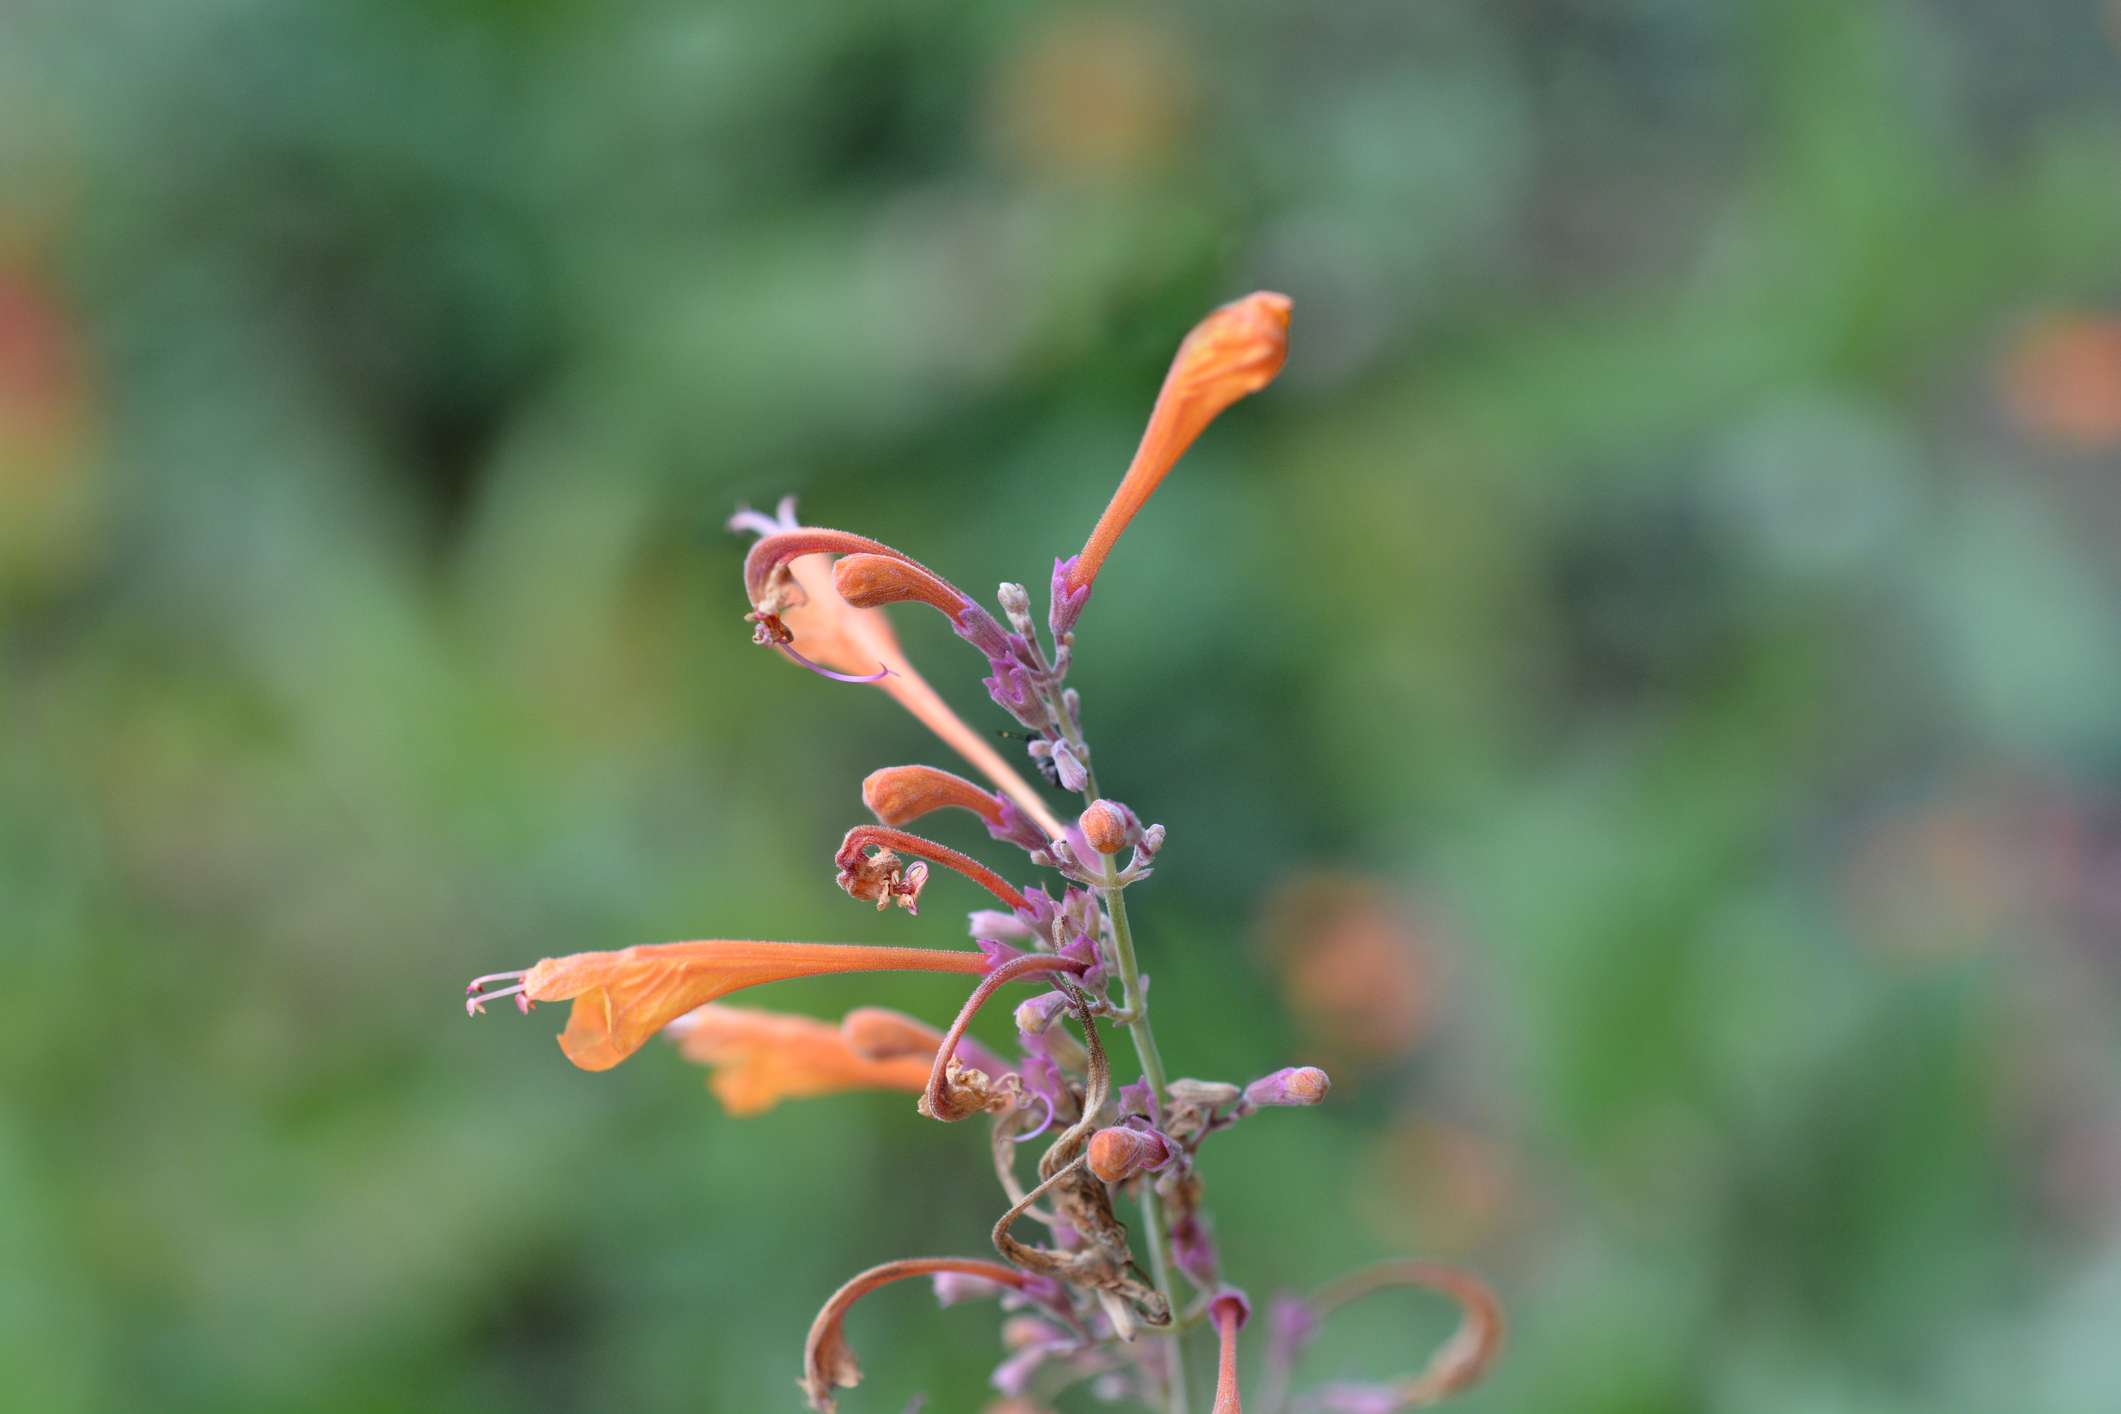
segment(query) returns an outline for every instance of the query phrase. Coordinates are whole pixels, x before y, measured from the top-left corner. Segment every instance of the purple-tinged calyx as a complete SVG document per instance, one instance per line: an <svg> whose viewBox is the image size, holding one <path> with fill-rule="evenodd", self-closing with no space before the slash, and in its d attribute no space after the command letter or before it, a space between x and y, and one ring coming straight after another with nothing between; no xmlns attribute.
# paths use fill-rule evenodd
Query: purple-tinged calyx
<svg viewBox="0 0 2121 1414"><path fill-rule="evenodd" d="M1083 793L1088 787L1088 771L1077 749L1063 739L1051 744L1050 757L1059 783L1064 789L1077 793Z"/></svg>
<svg viewBox="0 0 2121 1414"><path fill-rule="evenodd" d="M1070 582L1080 557L1072 555L1055 561L1049 610L1049 626L1057 643L1064 641L1071 635L1092 591L1092 586L1086 583L1077 588Z"/></svg>
<svg viewBox="0 0 2121 1414"><path fill-rule="evenodd" d="M1162 1123L1161 1108L1154 1089L1145 1078L1120 1086L1118 1111L1123 1120L1133 1116L1140 1116L1156 1126Z"/></svg>
<svg viewBox="0 0 2121 1414"><path fill-rule="evenodd" d="M1091 936L1086 933L1079 934L1066 946L1057 950L1061 956L1077 960L1085 964L1079 979L1080 985L1095 992L1104 985L1107 976L1101 951Z"/></svg>
<svg viewBox="0 0 2121 1414"><path fill-rule="evenodd" d="M1006 657L990 656L991 675L981 680L993 701L1025 727L1042 731L1050 725L1049 714L1030 673L1021 665Z"/></svg>

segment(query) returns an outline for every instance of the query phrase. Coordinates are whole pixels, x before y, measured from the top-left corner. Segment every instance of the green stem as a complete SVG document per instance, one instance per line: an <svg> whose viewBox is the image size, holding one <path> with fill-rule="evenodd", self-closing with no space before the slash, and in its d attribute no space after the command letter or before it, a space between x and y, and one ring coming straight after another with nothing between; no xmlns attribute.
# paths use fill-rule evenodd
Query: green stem
<svg viewBox="0 0 2121 1414"><path fill-rule="evenodd" d="M1099 855L1102 876L1111 884L1098 890L1112 924L1115 961L1122 992L1122 1009L1131 1019L1125 1024L1144 1075L1159 1106L1164 1102L1166 1074L1149 1019L1124 898L1111 859ZM1166 1300L1174 1326L1170 1355L1167 1409L1170 1414L1189 1414L1183 1330L1175 1326L1181 1310L1173 1270L1170 1241L1159 1197L1151 1181L1140 1183L1140 1199L1151 1271L1156 1288ZM1086 766L1089 799L1102 797L1093 772Z"/></svg>

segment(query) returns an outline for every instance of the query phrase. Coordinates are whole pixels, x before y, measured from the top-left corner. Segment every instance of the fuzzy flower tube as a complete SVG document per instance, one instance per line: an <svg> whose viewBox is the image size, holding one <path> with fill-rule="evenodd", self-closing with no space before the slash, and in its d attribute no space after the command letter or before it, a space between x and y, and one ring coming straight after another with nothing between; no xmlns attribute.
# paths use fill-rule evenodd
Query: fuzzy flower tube
<svg viewBox="0 0 2121 1414"><path fill-rule="evenodd" d="M812 1411L829 1414L862 1377L844 1327L855 1303L908 1278L927 1277L941 1306L994 1303L999 1312L994 1410L1044 1410L1059 1391L1083 1383L1102 1400L1173 1414L1197 1414L1196 1386L1218 1414L1242 1414L1247 1348L1260 1345L1253 1414L1383 1414L1430 1405L1478 1381L1502 1345L1502 1310L1491 1289L1467 1272L1425 1261L1388 1261L1267 1307L1265 1341L1239 1340L1252 1306L1223 1276L1225 1257L1210 1213L1211 1137L1267 1110L1316 1108L1331 1097L1325 1070L1263 1057L1255 1079L1223 1082L1172 1076L1159 1049L1127 894L1154 873L1167 832L1100 788L1077 689L1067 685L1081 623L1102 567L1162 481L1218 416L1272 382L1286 359L1291 301L1260 291L1212 311L1181 341L1131 463L1080 551L1055 561L1042 634L1023 584L1002 584L994 612L917 559L866 535L802 524L788 499L771 516L742 509L730 527L755 533L742 576L756 643L829 681L874 686L906 708L983 779L920 763L878 766L859 791L875 822L851 827L831 861L838 888L876 910L917 914L929 884L972 898L969 948L708 939L568 954L473 980L465 1006L475 1016L491 1001L573 1003L559 1046L580 1069L610 1070L662 1032L733 1116L755 1114L791 1100L854 1091L911 1097L910 1113L938 1122L986 1121L999 1197L989 1215L995 1257L913 1256L857 1273L827 1299L802 1348L797 1385ZM1310 1389L1296 1388L1297 1357L1334 1309L1393 1285L1437 1291L1459 1305L1461 1326L1446 1344L1399 1378L1356 1370ZM1018 730L1043 791L952 711L905 658L885 611L938 612L985 666L977 681ZM823 975L887 971L931 973L938 996L928 1018L863 1006L836 1021L724 1003L731 992ZM904 827L956 811L976 817L1005 859L986 862ZM992 1051L966 1035L974 1015L1005 990L1016 1042ZM1140 1078L1115 1081L1107 1037L1125 1032ZM1231 1266L1243 1267L1243 1233L1233 1233ZM1159 988L1156 1007L1184 1004ZM1196 1360L1213 1384L1194 1385Z"/></svg>

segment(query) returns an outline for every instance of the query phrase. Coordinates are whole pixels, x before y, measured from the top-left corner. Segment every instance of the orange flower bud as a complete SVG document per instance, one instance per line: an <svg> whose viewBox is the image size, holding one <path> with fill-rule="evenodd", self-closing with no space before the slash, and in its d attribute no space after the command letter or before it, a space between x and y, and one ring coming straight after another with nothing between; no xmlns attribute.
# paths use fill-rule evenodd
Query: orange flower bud
<svg viewBox="0 0 2121 1414"><path fill-rule="evenodd" d="M1291 301L1281 293L1257 292L1215 310L1190 332L1178 350L1151 414L1144 437L1120 485L1068 571L1068 589L1081 591L1092 583L1116 540L1184 452L1220 411L1271 382L1285 362Z"/></svg>
<svg viewBox="0 0 2121 1414"><path fill-rule="evenodd" d="M906 560L873 553L856 553L838 560L831 571L836 592L849 604L857 608L875 608L894 603L916 601L931 605L954 620L967 604L967 597L929 570Z"/></svg>
<svg viewBox="0 0 2121 1414"><path fill-rule="evenodd" d="M1116 854L1125 846L1127 829L1125 819L1120 810L1106 800L1093 801L1080 815L1078 823L1085 838L1092 848L1104 855Z"/></svg>
<svg viewBox="0 0 2121 1414"><path fill-rule="evenodd" d="M1001 803L993 794L954 774L928 766L912 765L879 769L868 776L862 784L862 799L883 826L902 826L936 810L953 807L973 812L990 825L1000 825L1002 817Z"/></svg>
<svg viewBox="0 0 2121 1414"><path fill-rule="evenodd" d="M1118 1184L1149 1170L1161 1167L1175 1157L1175 1151L1169 1141L1155 1131L1122 1126L1114 1126L1100 1130L1091 1137L1088 1147L1088 1165L1094 1174L1107 1183Z"/></svg>

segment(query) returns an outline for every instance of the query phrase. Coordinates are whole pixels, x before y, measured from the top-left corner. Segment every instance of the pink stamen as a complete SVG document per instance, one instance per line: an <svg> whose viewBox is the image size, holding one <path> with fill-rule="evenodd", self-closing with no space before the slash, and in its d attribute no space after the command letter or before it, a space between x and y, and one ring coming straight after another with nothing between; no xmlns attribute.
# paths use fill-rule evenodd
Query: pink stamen
<svg viewBox="0 0 2121 1414"><path fill-rule="evenodd" d="M776 515L772 516L742 504L727 523L727 528L734 532L750 531L763 536L801 528L795 517L796 498L791 495L782 498L777 507Z"/></svg>
<svg viewBox="0 0 2121 1414"><path fill-rule="evenodd" d="M880 682L883 678L895 675L889 667L881 664L873 674L861 675L838 672L813 661L799 652L790 643L776 643L775 647L785 656L800 666L828 679L841 682L862 684Z"/></svg>
<svg viewBox="0 0 2121 1414"><path fill-rule="evenodd" d="M1055 1118L1055 1109L1050 1099L1043 1094L1034 1095L1044 1107L1045 1112L1043 1120L1035 1129L1014 1137L1014 1143L1023 1143L1036 1138L1052 1126Z"/></svg>
<svg viewBox="0 0 2121 1414"><path fill-rule="evenodd" d="M513 981L526 975L525 969L484 975L473 979L466 987L467 994L475 992L485 984L498 981Z"/></svg>
<svg viewBox="0 0 2121 1414"><path fill-rule="evenodd" d="M476 990L483 982L523 976L521 972L495 975L475 981L467 988L466 1010L468 1016L484 1015L484 1004L504 997L513 996L517 998L516 1004L520 1012L528 1014L532 1002L527 993L527 982L494 991L480 992Z"/></svg>

